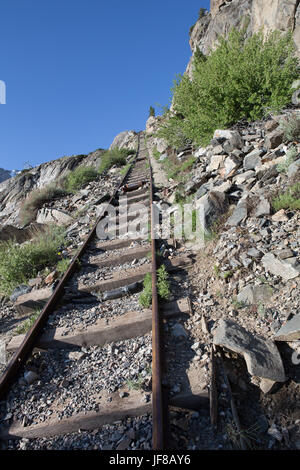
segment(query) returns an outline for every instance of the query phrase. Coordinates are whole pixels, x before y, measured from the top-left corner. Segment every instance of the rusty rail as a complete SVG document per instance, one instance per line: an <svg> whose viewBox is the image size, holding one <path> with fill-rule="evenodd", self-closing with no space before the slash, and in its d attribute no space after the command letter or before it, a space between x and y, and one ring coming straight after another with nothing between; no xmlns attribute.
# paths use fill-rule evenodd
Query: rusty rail
<svg viewBox="0 0 300 470"><path fill-rule="evenodd" d="M86 250L91 241L95 237L98 223L105 217L105 212L104 210L100 216L99 216L88 237L78 252L61 280L54 291L51 297L38 317L34 324L27 333L20 347L15 353L8 364L4 372L0 378L0 401L4 399L16 377L20 368L25 364L26 360L32 351L37 340L50 314L54 311L57 304L64 294L64 290L68 281L69 281L77 267L78 262ZM137 160L140 149L140 133L138 136L138 145L137 154L120 183L108 202L106 207L112 203L116 196L119 190L124 184L130 171Z"/></svg>
<svg viewBox="0 0 300 470"><path fill-rule="evenodd" d="M155 219L154 214L153 195L154 191L153 184L153 177L151 164L149 157L150 173L150 193L151 215L151 243L152 265L152 394L153 446L153 450L163 450L165 447L165 409L163 401L162 380L162 354L161 325L158 301L157 288L157 274L156 251L156 247L155 228L154 223Z"/></svg>

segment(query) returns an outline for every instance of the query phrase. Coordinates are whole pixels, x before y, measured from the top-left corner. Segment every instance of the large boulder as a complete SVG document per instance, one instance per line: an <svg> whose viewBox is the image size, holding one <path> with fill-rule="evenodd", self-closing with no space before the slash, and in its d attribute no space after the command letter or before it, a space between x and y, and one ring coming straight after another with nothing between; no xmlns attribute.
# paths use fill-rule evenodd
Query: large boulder
<svg viewBox="0 0 300 470"><path fill-rule="evenodd" d="M124 131L120 133L114 138L114 139L110 147L110 150L114 148L134 148L134 146L137 142L137 134L133 131Z"/></svg>

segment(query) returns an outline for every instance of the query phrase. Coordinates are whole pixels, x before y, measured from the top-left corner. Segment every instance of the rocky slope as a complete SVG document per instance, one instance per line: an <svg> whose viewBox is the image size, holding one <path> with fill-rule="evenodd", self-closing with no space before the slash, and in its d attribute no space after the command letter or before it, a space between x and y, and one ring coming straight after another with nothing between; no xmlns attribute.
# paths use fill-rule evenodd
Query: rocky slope
<svg viewBox="0 0 300 470"><path fill-rule="evenodd" d="M11 178L12 174L12 172L11 171L0 168L0 183L1 183L6 180L10 178Z"/></svg>
<svg viewBox="0 0 300 470"><path fill-rule="evenodd" d="M295 43L300 57L300 4L299 0L211 0L211 10L207 15L197 21L193 27L190 39L190 44L193 54L197 47L206 55L215 44L219 35L227 34L232 27L238 28L244 25L247 26L247 31L248 35L258 31L263 27L265 32L277 29L281 31L285 31L292 30ZM186 69L189 74L191 70L191 60Z"/></svg>

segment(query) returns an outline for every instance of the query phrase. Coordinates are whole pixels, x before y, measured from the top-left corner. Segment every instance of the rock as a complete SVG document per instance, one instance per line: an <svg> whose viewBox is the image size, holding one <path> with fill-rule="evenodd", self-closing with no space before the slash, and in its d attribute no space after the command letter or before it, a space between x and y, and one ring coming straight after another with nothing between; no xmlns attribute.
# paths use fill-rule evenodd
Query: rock
<svg viewBox="0 0 300 470"><path fill-rule="evenodd" d="M203 333L205 334L209 334L208 325L207 327L207 322L204 316L202 314L201 321L201 328Z"/></svg>
<svg viewBox="0 0 300 470"><path fill-rule="evenodd" d="M122 451L127 449L131 442L131 439L127 438L125 438L117 445L116 450L118 451Z"/></svg>
<svg viewBox="0 0 300 470"><path fill-rule="evenodd" d="M266 132L271 132L277 128L279 124L277 121L273 120L270 120L265 123L265 128Z"/></svg>
<svg viewBox="0 0 300 470"><path fill-rule="evenodd" d="M32 371L26 371L24 374L24 378L27 384L29 385L31 384L38 379L38 374Z"/></svg>
<svg viewBox="0 0 300 470"><path fill-rule="evenodd" d="M271 210L271 206L269 202L266 198L262 196L259 201L254 213L255 217L260 217L264 215L269 215Z"/></svg>
<svg viewBox="0 0 300 470"><path fill-rule="evenodd" d="M296 341L300 339L300 313L296 315L292 318L293 319L287 321L279 330L275 335L274 338L275 341Z"/></svg>
<svg viewBox="0 0 300 470"><path fill-rule="evenodd" d="M277 382L275 382L275 381L263 378L260 383L260 388L264 394L266 394L271 393L275 386Z"/></svg>
<svg viewBox="0 0 300 470"><path fill-rule="evenodd" d="M57 278L58 277L58 273L56 270L52 272L45 278L45 283L48 285L52 284Z"/></svg>
<svg viewBox="0 0 300 470"><path fill-rule="evenodd" d="M255 172L252 170L250 170L236 176L234 180L237 185L239 185L243 183L248 180L254 176L255 176Z"/></svg>
<svg viewBox="0 0 300 470"><path fill-rule="evenodd" d="M247 203L245 200L241 200L236 207L233 213L226 223L227 226L231 226L233 227L239 225L240 222L247 218L248 214L248 210Z"/></svg>
<svg viewBox="0 0 300 470"><path fill-rule="evenodd" d="M68 355L69 359L72 360L76 361L81 359L83 358L85 354L83 352L79 351L71 351Z"/></svg>
<svg viewBox="0 0 300 470"><path fill-rule="evenodd" d="M212 149L211 154L212 152L212 156L218 156L216 155L221 156L219 155L223 153L223 148L220 144L216 146Z"/></svg>
<svg viewBox="0 0 300 470"><path fill-rule="evenodd" d="M213 138L216 139L225 139L229 141L233 148L241 149L243 146L243 140L241 136L238 131L230 130L219 130L219 129L214 132L214 134Z"/></svg>
<svg viewBox="0 0 300 470"><path fill-rule="evenodd" d="M202 206L204 217L205 226L208 228L214 223L218 216L224 213L228 207L228 203L226 195L227 194L216 191L212 191L197 200L196 205L198 209Z"/></svg>
<svg viewBox="0 0 300 470"><path fill-rule="evenodd" d="M187 338L187 334L185 330L181 324L177 323L177 324L173 326L171 332L172 330L172 335L176 338Z"/></svg>
<svg viewBox="0 0 300 470"><path fill-rule="evenodd" d="M283 142L284 132L282 131L275 130L265 136L265 146L267 150L275 149L276 148Z"/></svg>
<svg viewBox="0 0 300 470"><path fill-rule="evenodd" d="M300 273L298 269L283 261L279 260L271 253L266 253L268 254L264 255L261 261L265 269L275 275L282 277L286 281L297 277Z"/></svg>
<svg viewBox="0 0 300 470"><path fill-rule="evenodd" d="M296 175L300 170L300 159L297 160L290 164L288 170L287 174L289 179L290 179Z"/></svg>
<svg viewBox="0 0 300 470"><path fill-rule="evenodd" d="M210 172L218 169L223 161L224 161L225 157L225 155L213 155L211 158L209 166L207 167L207 171L209 171Z"/></svg>
<svg viewBox="0 0 300 470"><path fill-rule="evenodd" d="M201 147L197 149L194 153L194 157L198 159L205 155L207 151L206 148Z"/></svg>
<svg viewBox="0 0 300 470"><path fill-rule="evenodd" d="M225 320L221 319L219 325L214 331L214 336L213 343L242 355L246 362L248 371L251 375L279 382L284 382L286 379L281 357L275 343L255 337L245 329L231 320Z"/></svg>
<svg viewBox="0 0 300 470"><path fill-rule="evenodd" d="M284 222L288 221L288 217L286 216L285 211L284 209L281 209L272 216L272 220L275 222Z"/></svg>
<svg viewBox="0 0 300 470"><path fill-rule="evenodd" d="M261 158L264 152L260 149L256 149L249 153L244 159L243 166L245 171L251 170L255 170L261 167L262 163Z"/></svg>
<svg viewBox="0 0 300 470"><path fill-rule="evenodd" d="M74 220L69 214L67 214L59 210L53 209L44 208L39 210L37 216L36 221L41 224L49 224L54 223L60 226L73 224Z"/></svg>
<svg viewBox="0 0 300 470"><path fill-rule="evenodd" d="M224 163L225 169L225 174L226 176L230 174L233 170L236 170L241 166L242 162L239 158L233 155L231 155L227 157Z"/></svg>
<svg viewBox="0 0 300 470"><path fill-rule="evenodd" d="M282 441L283 437L281 433L279 431L274 423L273 423L271 427L268 430L268 434L275 439L280 442Z"/></svg>
<svg viewBox="0 0 300 470"><path fill-rule="evenodd" d="M11 296L10 297L11 302L16 302L17 299L22 295L30 293L32 289L33 288L27 285L19 285L21 286L16 287Z"/></svg>
<svg viewBox="0 0 300 470"><path fill-rule="evenodd" d="M110 150L114 148L129 148L131 144L136 142L137 140L137 136L135 132L133 131L124 131L120 133L114 138L114 139L110 147ZM148 121L150 122L150 117Z"/></svg>
<svg viewBox="0 0 300 470"><path fill-rule="evenodd" d="M270 286L266 285L257 285L249 284L241 290L237 297L238 301L248 305L258 304L260 302L267 303L273 295L273 290Z"/></svg>

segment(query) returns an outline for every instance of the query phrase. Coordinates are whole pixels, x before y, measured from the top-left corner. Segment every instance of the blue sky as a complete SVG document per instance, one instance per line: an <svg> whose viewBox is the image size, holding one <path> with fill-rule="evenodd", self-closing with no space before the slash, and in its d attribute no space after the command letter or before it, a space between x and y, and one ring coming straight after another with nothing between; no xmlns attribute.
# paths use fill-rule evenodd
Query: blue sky
<svg viewBox="0 0 300 470"><path fill-rule="evenodd" d="M171 86L176 73L184 72L191 54L188 33L190 26L196 21L200 7L209 8L209 0L189 0L185 2L177 0L127 1L113 0L1 0L0 52L1 56L0 79L6 83L6 104L0 104L0 167L7 169L22 169L27 161L34 166L67 155L87 153L96 149L109 147L114 137L121 131L133 129L138 131L144 129L150 105L169 105Z"/></svg>

